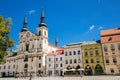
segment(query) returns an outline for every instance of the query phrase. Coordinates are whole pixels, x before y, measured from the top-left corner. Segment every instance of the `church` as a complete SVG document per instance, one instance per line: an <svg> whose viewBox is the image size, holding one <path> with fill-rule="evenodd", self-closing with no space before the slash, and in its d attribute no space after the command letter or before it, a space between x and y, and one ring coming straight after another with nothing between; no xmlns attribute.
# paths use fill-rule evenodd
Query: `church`
<svg viewBox="0 0 120 80"><path fill-rule="evenodd" d="M44 15L44 10L42 10L41 15L40 23L39 23L37 28L36 30L36 34L35 34L28 30L27 25L27 21L26 16L24 17L23 26L20 33L19 34L18 49L17 51L13 51L12 53L8 55L5 63L0 65L0 76L13 76L17 75L22 76L29 76L30 74L34 76L36 76L40 74L41 73L45 74L46 64L45 66L45 61L47 53L56 51L58 48L58 41L56 38L56 46L52 45L48 42L48 29L44 21L45 16Z"/></svg>

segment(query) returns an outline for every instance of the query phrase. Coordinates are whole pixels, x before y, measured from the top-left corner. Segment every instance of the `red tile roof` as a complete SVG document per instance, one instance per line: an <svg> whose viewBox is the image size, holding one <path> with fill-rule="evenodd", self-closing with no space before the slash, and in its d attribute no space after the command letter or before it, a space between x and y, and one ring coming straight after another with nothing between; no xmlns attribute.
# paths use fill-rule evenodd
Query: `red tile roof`
<svg viewBox="0 0 120 80"><path fill-rule="evenodd" d="M64 49L63 51L63 49L59 49L54 52L51 52L46 55L48 56L55 56L63 54Z"/></svg>
<svg viewBox="0 0 120 80"><path fill-rule="evenodd" d="M112 29L108 30L102 30L101 33L101 41L102 43L113 42L120 42L120 29Z"/></svg>

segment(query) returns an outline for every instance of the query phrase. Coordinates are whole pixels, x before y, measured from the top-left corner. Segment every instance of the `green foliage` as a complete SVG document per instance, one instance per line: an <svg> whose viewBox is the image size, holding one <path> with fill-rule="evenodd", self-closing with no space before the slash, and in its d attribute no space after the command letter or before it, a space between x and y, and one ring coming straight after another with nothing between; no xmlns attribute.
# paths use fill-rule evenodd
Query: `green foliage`
<svg viewBox="0 0 120 80"><path fill-rule="evenodd" d="M13 46L14 45L14 41L9 37L11 22L11 18L6 18L8 19L4 20L3 16L0 15L0 63L4 62L5 61L5 57L7 54L7 50Z"/></svg>

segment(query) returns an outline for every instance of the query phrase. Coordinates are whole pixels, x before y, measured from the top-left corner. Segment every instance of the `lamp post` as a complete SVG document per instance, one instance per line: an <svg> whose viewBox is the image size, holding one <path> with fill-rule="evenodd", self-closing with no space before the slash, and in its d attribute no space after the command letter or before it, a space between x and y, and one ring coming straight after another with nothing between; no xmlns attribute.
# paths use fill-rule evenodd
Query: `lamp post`
<svg viewBox="0 0 120 80"><path fill-rule="evenodd" d="M81 65L79 71L80 69L80 75L82 78L82 68ZM80 55L78 60L79 64L81 62L80 57Z"/></svg>

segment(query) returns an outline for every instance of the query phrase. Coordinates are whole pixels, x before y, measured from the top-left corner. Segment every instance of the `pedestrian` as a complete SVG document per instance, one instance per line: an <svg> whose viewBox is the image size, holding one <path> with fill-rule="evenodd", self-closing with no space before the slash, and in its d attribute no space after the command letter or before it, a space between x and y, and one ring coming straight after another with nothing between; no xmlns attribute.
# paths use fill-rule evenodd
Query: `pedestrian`
<svg viewBox="0 0 120 80"><path fill-rule="evenodd" d="M32 75L30 73L30 79L28 80L32 80Z"/></svg>

